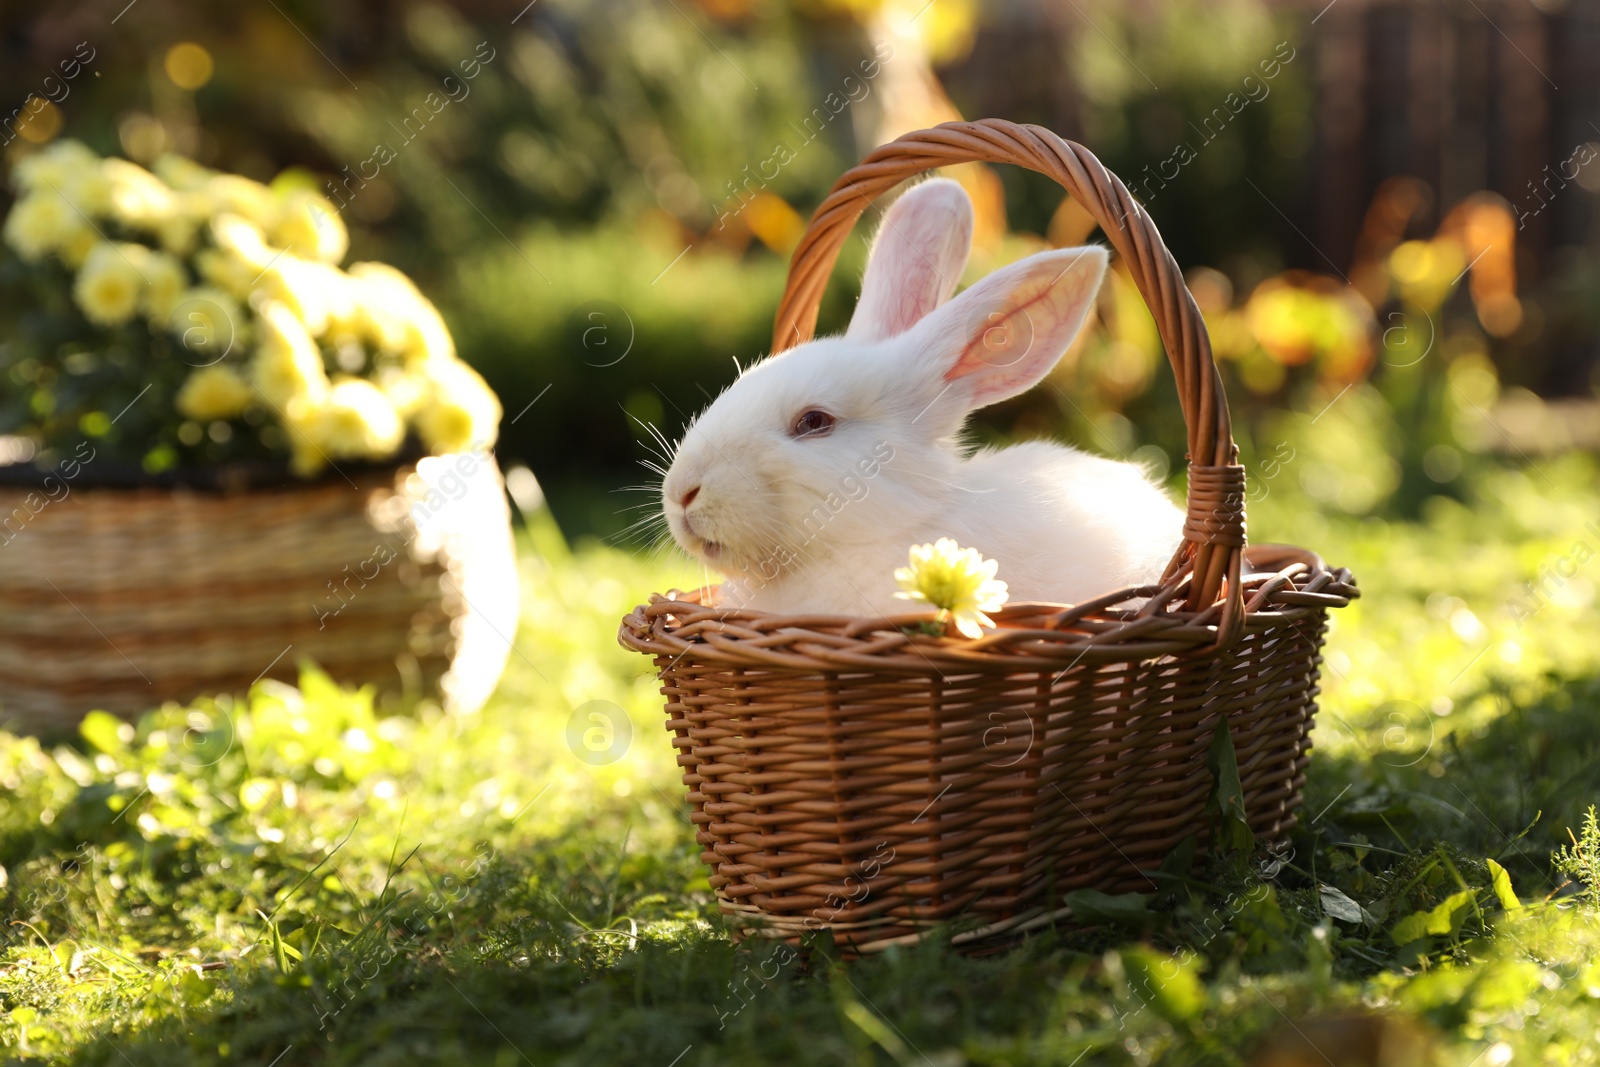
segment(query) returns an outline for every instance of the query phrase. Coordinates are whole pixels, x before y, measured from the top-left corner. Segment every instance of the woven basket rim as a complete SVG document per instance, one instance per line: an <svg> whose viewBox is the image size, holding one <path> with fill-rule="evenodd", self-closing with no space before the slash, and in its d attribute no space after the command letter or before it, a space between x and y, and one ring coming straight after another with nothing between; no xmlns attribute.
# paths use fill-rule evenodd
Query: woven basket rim
<svg viewBox="0 0 1600 1067"><path fill-rule="evenodd" d="M997 627L977 639L905 631L937 619L932 610L876 618L822 615L789 615L708 604L718 586L654 595L623 619L618 641L642 653L678 658L692 651L696 659L727 664L817 670L866 669L925 673L956 665L964 669L1060 669L1078 664L1121 662L1203 654L1214 649L1223 606L1220 601L1197 613L1182 606L1186 582L1124 588L1076 605L1015 601L990 614ZM1345 568L1330 568L1316 553L1292 545L1258 544L1244 550L1247 567L1241 579L1245 630L1297 624L1316 611L1346 606L1360 595L1354 576Z"/></svg>

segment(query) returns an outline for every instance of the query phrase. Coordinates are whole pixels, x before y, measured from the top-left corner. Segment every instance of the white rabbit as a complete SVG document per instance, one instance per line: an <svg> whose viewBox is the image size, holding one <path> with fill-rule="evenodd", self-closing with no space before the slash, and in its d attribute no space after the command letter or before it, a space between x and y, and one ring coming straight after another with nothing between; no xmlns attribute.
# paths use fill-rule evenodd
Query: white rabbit
<svg viewBox="0 0 1600 1067"><path fill-rule="evenodd" d="M958 437L969 412L1023 392L1044 378L1082 327L1105 273L1108 253L1096 246L1041 252L997 271L948 301L967 259L972 227L971 201L956 183L937 179L917 186L891 206L870 256L860 301L846 335L813 340L749 367L687 430L662 485L663 511L677 544L726 576L718 604L791 614L884 616L918 609L895 595L894 569L906 565L909 547L947 536L996 560L1012 601L1077 602L1132 585L1155 581L1179 543L1183 514L1137 467L1050 443L1033 442L966 455Z"/></svg>

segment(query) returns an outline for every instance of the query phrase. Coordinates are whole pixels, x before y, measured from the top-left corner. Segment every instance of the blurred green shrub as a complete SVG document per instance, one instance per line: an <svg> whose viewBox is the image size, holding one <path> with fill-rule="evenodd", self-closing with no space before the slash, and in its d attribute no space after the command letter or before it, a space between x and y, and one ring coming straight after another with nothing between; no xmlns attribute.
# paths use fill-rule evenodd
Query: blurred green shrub
<svg viewBox="0 0 1600 1067"><path fill-rule="evenodd" d="M611 225L581 234L546 227L532 233L516 250L489 248L481 258L461 263L450 301L457 338L504 402L501 447L513 455L537 457L533 468L567 526L609 533L627 524L624 510L635 501L612 492L621 481L656 480L637 466L644 459L659 461L661 449L645 426L654 426L675 442L690 419L737 376L738 368L769 349L772 319L786 274L787 262L765 251L742 255L717 245L686 251L672 229ZM853 303L862 245L849 245L823 310L823 324L841 325Z"/></svg>

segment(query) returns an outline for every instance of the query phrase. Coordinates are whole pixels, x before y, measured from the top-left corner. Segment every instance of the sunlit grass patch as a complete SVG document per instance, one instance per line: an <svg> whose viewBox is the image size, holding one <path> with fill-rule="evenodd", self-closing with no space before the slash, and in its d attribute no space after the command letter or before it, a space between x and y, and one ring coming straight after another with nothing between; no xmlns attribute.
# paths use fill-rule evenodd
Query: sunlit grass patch
<svg viewBox="0 0 1600 1067"><path fill-rule="evenodd" d="M1600 654L1587 630L1586 571L1530 616L1506 606L1596 511L1591 464L1575 461L1486 477L1466 502L1431 504L1417 524L1349 519L1268 500L1252 513L1253 536L1309 544L1358 572L1365 596L1335 620L1307 799L1288 853L1224 856L1192 881L1162 879L1161 890L1107 907L1091 928L1044 934L995 956L969 960L933 943L842 966L821 945L805 959L775 946L728 944L695 843L649 662L615 643L618 618L651 591L698 581L695 571L591 543L570 550L542 518L523 537L523 626L498 696L478 714L450 717L427 705L397 717L309 672L297 688L262 682L249 695L157 710L134 725L91 715L70 745L0 734L0 914L0 1046L9 1058L101 1063L818 1063L1247 1063L1264 1041L1286 1050L1307 1034L1331 1056L1350 1042L1381 1039L1453 1062L1594 1062L1600 1013L1600 925L1550 857L1563 844L1587 856L1582 813L1600 798Z"/></svg>

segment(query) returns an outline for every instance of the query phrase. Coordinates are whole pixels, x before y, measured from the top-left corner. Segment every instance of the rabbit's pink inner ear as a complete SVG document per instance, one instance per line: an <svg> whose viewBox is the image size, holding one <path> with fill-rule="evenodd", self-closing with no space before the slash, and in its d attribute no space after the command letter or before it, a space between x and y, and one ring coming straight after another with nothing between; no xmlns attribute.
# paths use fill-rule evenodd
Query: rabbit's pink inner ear
<svg viewBox="0 0 1600 1067"><path fill-rule="evenodd" d="M1001 305L975 310L985 317L969 325L965 347L943 376L948 383L966 378L971 408L981 407L1018 394L1038 383L1054 367L1083 325L1103 277L1106 259L1102 250L1087 251L1063 262L1059 253L1046 253L1017 265L1027 272L1009 288Z"/></svg>
<svg viewBox="0 0 1600 1067"><path fill-rule="evenodd" d="M973 216L970 200L958 184L945 178L923 183L906 193L889 210L870 256L858 305L846 336L864 342L881 341L904 333L951 296L959 281L971 243Z"/></svg>

